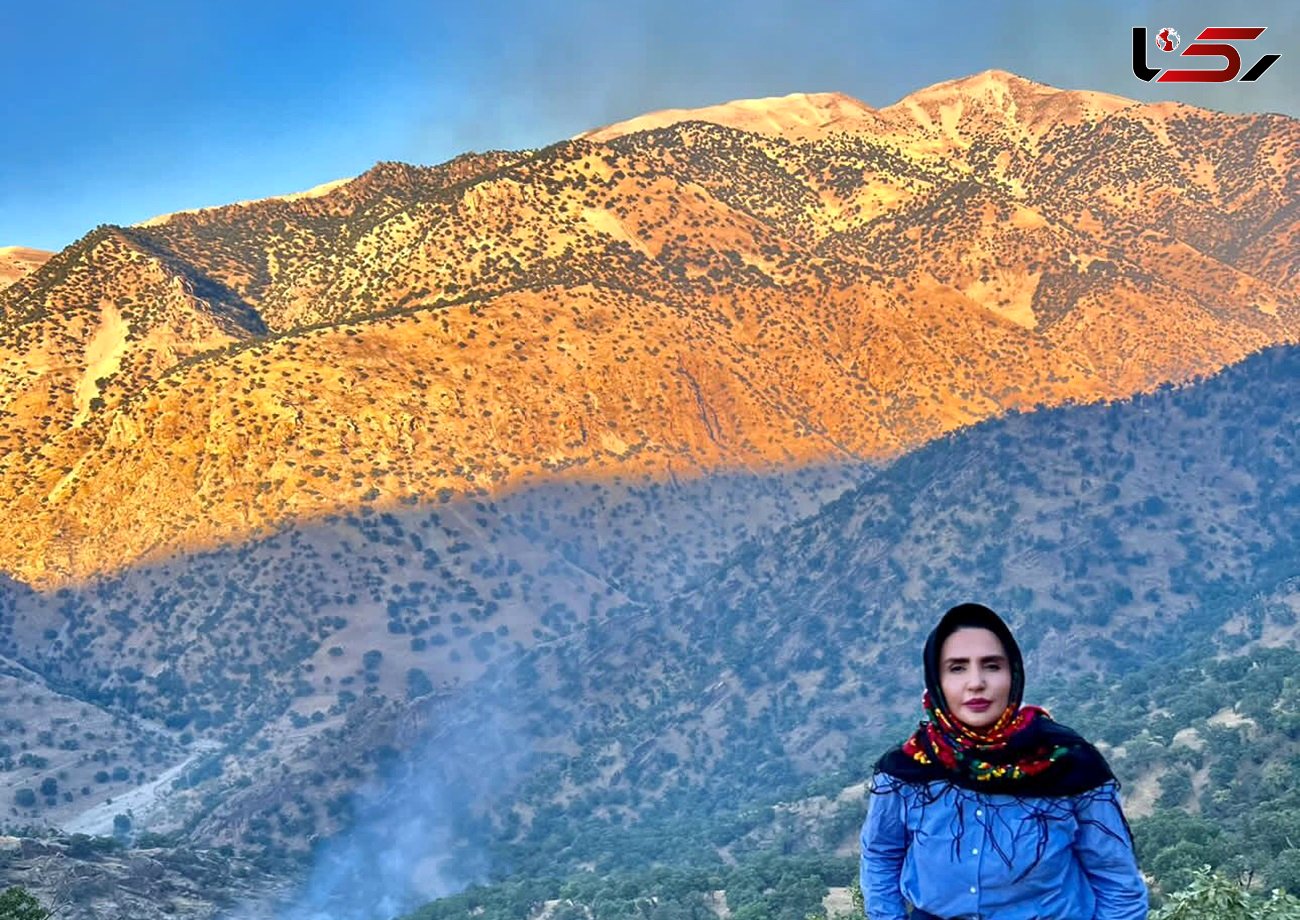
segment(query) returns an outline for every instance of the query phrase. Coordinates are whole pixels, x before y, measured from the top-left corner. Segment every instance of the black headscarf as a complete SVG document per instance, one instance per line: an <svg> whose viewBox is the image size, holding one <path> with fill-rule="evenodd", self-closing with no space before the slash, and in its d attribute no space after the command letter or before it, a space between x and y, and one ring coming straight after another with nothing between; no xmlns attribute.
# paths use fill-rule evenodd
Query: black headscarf
<svg viewBox="0 0 1300 920"><path fill-rule="evenodd" d="M927 710L931 718L921 723L909 740L885 753L875 765L875 772L909 783L945 782L977 791L1029 797L1056 797L1077 795L1116 780L1103 755L1077 732L1053 720L1044 709L1022 706L1024 683L1023 656L1008 626L994 611L980 604L966 603L950 608L928 636L923 652ZM941 689L940 651L947 638L960 628L982 628L993 632L1003 644L1012 678L1008 707L992 738L965 729L952 713Z"/></svg>

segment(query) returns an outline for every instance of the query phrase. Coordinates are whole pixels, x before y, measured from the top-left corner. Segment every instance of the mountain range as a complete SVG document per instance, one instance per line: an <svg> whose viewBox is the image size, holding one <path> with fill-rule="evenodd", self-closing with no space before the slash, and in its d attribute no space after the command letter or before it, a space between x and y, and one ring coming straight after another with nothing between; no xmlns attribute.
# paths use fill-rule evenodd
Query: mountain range
<svg viewBox="0 0 1300 920"><path fill-rule="evenodd" d="M1283 591L1294 549L1291 393L1300 310L1298 122L1059 90L993 71L922 90L879 110L839 94L806 94L646 115L535 150L470 153L433 168L391 163L299 195L166 215L133 227L101 226L58 254L0 249L0 657L15 756L0 780L10 822L110 834L119 815L175 842L293 860L360 820L349 795L437 744L437 800L459 879L529 842L553 859L557 821L634 824L691 802L721 809L843 765L861 739L885 734L912 710L901 668L943 598L979 594L1014 612L1036 666L1057 679L1114 676L1143 663L1163 630L1216 649L1250 593ZM1243 641L1293 645L1294 633L1266 618ZM573 865L602 859L574 843Z"/></svg>

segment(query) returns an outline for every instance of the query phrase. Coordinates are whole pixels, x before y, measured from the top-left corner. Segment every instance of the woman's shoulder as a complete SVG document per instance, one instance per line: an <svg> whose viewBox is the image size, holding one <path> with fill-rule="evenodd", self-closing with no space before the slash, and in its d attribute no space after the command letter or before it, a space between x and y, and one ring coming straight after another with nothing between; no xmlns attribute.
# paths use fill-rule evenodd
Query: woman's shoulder
<svg viewBox="0 0 1300 920"><path fill-rule="evenodd" d="M1067 725L1056 721L1044 712L1042 717L1035 720L1033 742L1039 749L1053 749L1053 769L1045 776L1052 795L1069 796L1088 794L1102 787L1116 782L1115 775L1102 752L1079 732Z"/></svg>

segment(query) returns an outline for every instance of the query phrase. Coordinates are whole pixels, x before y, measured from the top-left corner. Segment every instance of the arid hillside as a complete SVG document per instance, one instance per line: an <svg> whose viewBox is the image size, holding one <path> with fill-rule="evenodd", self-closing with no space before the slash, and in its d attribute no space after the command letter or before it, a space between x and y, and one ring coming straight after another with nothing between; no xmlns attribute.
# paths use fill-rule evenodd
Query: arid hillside
<svg viewBox="0 0 1300 920"><path fill-rule="evenodd" d="M589 476L641 471L657 476L842 460L884 461L951 429L1015 408L1112 398L1210 372L1262 347L1297 337L1296 122L1277 116L1235 116L1052 89L997 71L924 90L879 112L841 96L797 96L652 116L533 152L471 154L432 169L382 163L361 177L296 196L173 215L133 228L102 227L0 293L0 436L9 448L0 462L0 541L15 577L45 587L348 508L374 490L377 504L425 500L439 490L496 492L576 466Z"/></svg>
<svg viewBox="0 0 1300 920"><path fill-rule="evenodd" d="M52 256L51 252L24 247L0 247L0 290L28 274L40 266Z"/></svg>

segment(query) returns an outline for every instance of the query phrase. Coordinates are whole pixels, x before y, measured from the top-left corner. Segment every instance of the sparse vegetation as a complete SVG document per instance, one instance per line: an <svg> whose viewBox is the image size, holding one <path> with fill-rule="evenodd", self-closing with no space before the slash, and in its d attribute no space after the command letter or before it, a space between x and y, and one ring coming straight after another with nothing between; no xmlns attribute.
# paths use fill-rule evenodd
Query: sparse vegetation
<svg viewBox="0 0 1300 920"><path fill-rule="evenodd" d="M1156 125L1143 108L1003 124L1008 114L968 105L942 140L903 122L802 141L699 122L531 151L472 154L431 169L384 163L328 196L201 211L152 227L100 227L0 294L0 434L5 442L0 543L14 579L0 577L0 653L15 666L0 677L8 821L53 821L95 805L123 838L148 826L114 801L168 771L183 828L284 868L354 818L346 794L399 758L412 727L470 714L521 744L492 761L506 776L456 828L521 874L517 898L556 895L555 916L595 914L600 882L534 883L587 865L618 876L610 910L647 910L665 878L635 874L667 853L707 868L664 867L683 895L661 914L701 915L722 846L764 866L735 869L733 918L818 911L831 872L804 851L842 845L861 803L839 803L809 832L769 803L832 774L850 786L870 757L866 744L912 713L904 663L913 660L923 612L971 595L1015 612L1041 675L1090 671L1062 702L1115 746L1128 777L1159 776L1136 832L1161 884L1221 891L1199 864L1294 886L1296 849L1280 829L1296 815L1292 715L1280 677L1297 620L1292 352L1267 353L1196 387L1180 388L1272 343L1296 340L1295 256L1284 211L1296 181L1276 153L1295 145L1294 121L1179 110ZM1153 729L1135 738L1085 704L1101 696ZM1240 689L1233 712L1260 734L1229 724L1203 680ZM1161 672L1152 652L1171 633L1190 657ZM92 336L110 357L85 367ZM801 867L784 878L771 848ZM497 689L520 701L503 715Z"/></svg>

